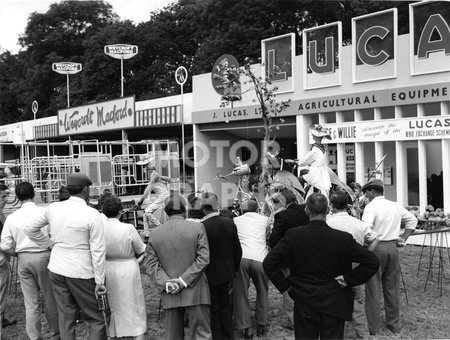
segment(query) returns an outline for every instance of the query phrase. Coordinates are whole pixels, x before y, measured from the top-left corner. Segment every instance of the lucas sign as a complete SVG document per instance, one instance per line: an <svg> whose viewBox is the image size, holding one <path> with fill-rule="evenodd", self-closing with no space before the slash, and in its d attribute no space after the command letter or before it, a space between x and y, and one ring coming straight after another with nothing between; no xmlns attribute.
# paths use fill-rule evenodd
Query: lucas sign
<svg viewBox="0 0 450 340"><path fill-rule="evenodd" d="M104 53L109 56L116 59L129 59L133 57L138 54L138 46L134 45L119 44L116 44L112 45L106 45L104 48Z"/></svg>
<svg viewBox="0 0 450 340"><path fill-rule="evenodd" d="M61 62L59 63L53 63L52 66L52 70L60 74L75 74L81 71L82 69L82 64L78 63L68 62Z"/></svg>
<svg viewBox="0 0 450 340"><path fill-rule="evenodd" d="M135 98L132 96L106 102L92 104L60 110L58 112L58 126L60 135L68 135L119 129L129 128L134 126L134 116Z"/></svg>

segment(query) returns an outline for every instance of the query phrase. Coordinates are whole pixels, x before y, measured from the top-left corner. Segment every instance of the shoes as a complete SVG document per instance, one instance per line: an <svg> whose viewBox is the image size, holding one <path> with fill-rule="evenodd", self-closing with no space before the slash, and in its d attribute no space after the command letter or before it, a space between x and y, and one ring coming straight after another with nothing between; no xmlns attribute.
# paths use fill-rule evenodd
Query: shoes
<svg viewBox="0 0 450 340"><path fill-rule="evenodd" d="M266 325L257 325L256 334L259 338L260 337L264 336L267 332L268 330Z"/></svg>
<svg viewBox="0 0 450 340"><path fill-rule="evenodd" d="M2 324L2 328L5 328L16 324L17 322L17 320L9 320L5 318L3 318Z"/></svg>
<svg viewBox="0 0 450 340"><path fill-rule="evenodd" d="M245 328L247 329L243 329L241 333L241 337L244 339L251 339L249 340L253 339L253 335L252 330L251 328Z"/></svg>

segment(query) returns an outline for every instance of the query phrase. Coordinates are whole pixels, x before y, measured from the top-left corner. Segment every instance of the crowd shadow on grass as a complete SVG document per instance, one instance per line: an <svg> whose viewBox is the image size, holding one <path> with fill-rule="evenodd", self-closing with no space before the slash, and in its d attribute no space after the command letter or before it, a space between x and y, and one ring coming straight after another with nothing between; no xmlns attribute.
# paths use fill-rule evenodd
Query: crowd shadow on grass
<svg viewBox="0 0 450 340"><path fill-rule="evenodd" d="M375 336L369 336L368 339L450 339L450 324L449 320L450 310L450 260L445 251L441 259L445 277L443 276L442 297L438 288L437 277L439 261L433 261L430 272L429 281L425 290L425 282L429 272L430 265L428 249L425 248L420 269L418 266L422 247L409 245L400 250L402 272L405 283L406 293L401 281L400 285L402 331L395 335L386 329L383 315L380 333ZM142 279L147 309L147 323L148 329L144 339L158 340L164 337L164 311L159 311L160 295L147 275L142 270ZM293 330L286 328L287 320L283 309L281 296L271 283L269 285L269 312L268 319L269 325L267 335L258 339L293 340L294 336ZM18 320L17 325L3 329L2 340L27 340L25 329L25 315L22 294L18 286L16 298L14 289L9 295L6 318ZM87 339L90 330L89 323L85 322L77 326L77 340ZM345 339L356 339L354 331L350 323L346 323ZM251 309L254 313L256 294L252 284L250 290ZM48 329L43 315L44 323L44 334L48 336ZM406 294L409 300L407 304Z"/></svg>

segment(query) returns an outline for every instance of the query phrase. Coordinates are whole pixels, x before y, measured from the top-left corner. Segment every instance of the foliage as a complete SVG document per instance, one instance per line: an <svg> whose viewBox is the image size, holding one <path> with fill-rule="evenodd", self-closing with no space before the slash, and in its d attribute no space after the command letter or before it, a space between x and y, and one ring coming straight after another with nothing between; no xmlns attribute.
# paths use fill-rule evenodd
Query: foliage
<svg viewBox="0 0 450 340"><path fill-rule="evenodd" d="M356 1L328 1L324 7L324 1L298 0L180 0L159 11L149 14L149 20L137 26L128 21L119 21L110 4L104 1L66 1L52 4L46 13L31 13L24 33L19 39L22 50L16 55L6 52L0 56L0 122L5 123L32 118L31 101L38 100L40 109L39 117L55 115L58 109L66 107L66 78L53 72L50 65L54 62L69 61L83 63L83 72L70 77L70 91L71 105L80 105L90 101L117 98L120 94L120 63L103 54L103 45L121 43L139 45L139 54L124 63L125 95L135 95L138 101L177 94L180 90L174 80L173 73L180 64L186 67L190 75L209 72L214 62L221 54L232 53L242 64L247 56L255 60L260 56L262 39L292 32L296 34L296 55L302 52L301 33L303 29L340 20L343 24L344 42L349 43L351 36L351 18L392 7L399 7L399 31L404 34L408 29L408 2ZM185 85L186 93L192 90L192 76Z"/></svg>

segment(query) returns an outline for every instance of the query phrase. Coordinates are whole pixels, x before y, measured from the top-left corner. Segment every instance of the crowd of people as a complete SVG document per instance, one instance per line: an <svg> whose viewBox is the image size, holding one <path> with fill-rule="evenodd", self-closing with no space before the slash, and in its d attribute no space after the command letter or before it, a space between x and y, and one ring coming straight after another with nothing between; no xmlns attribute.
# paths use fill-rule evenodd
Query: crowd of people
<svg viewBox="0 0 450 340"><path fill-rule="evenodd" d="M270 196L275 212L269 217L258 213L258 203L252 199L242 202L240 217L220 211L218 197L210 191L189 197L188 201L178 194L164 191L164 200L157 203L163 206L167 220L139 235L134 225L121 222L122 203L115 195L106 192L100 199L99 210L89 206L91 180L82 173L73 173L67 177L67 185L61 192L61 201L52 203L45 208L37 206L34 202L35 191L31 183L23 182L16 185L15 192L22 206L2 221L0 264L0 312L4 315L6 304L9 256L18 256L18 273L26 311L26 332L30 339L43 339L40 321L40 292L44 302L46 317L52 339L75 339L75 326L81 315L91 321L90 339L130 337L143 340L147 329L147 314L141 277L141 269L146 271L161 294L165 318L165 339L183 339L186 325L191 339L225 339L261 337L268 333L269 281L281 292L287 321L286 327L292 329L297 339L325 338L336 339L343 338L345 321L352 321L358 339L377 334L381 326L380 299L383 291L387 328L395 334L401 330L398 286L400 272L398 246L403 246L418 222L407 210L383 196L383 183L375 178L360 188L370 202L365 206L361 221L348 213L349 196L346 191L332 191L329 197L319 192L311 192L304 203L299 204L291 188L284 188ZM253 326L249 297L250 281L256 288L256 302ZM2 319L4 327L14 322Z"/></svg>

